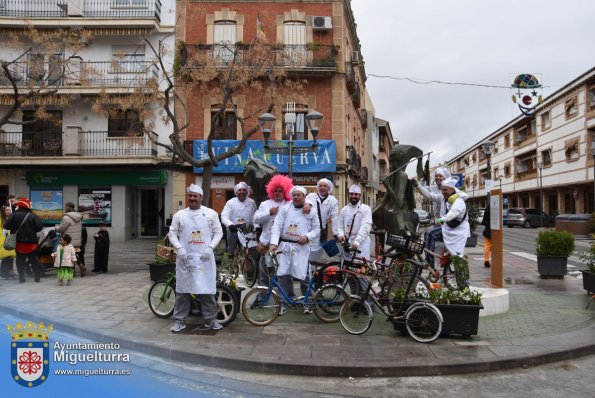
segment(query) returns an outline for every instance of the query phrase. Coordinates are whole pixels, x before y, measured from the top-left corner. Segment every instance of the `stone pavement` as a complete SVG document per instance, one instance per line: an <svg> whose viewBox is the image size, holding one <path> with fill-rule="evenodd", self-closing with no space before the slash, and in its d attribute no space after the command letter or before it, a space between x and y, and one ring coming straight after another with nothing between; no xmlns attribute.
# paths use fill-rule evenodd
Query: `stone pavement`
<svg viewBox="0 0 595 398"><path fill-rule="evenodd" d="M430 344L422 344L396 333L381 314L377 315L372 328L363 336L348 335L339 324L323 324L315 316L291 312L264 328L250 326L239 313L234 322L220 331L196 335L174 335L168 331L172 321L155 318L148 306L146 296L151 285L147 263L153 260L155 243L151 240L136 240L123 243L114 242L111 247L109 273L76 278L72 286L58 286L53 272L35 284L30 277L25 284L18 284L15 280L0 281L0 310L13 315L15 320L53 323L55 328L97 341L120 343L124 350L138 351L172 360L245 371L324 376L401 376L480 372L523 366L531 366L595 353L595 304L586 310L587 295L576 277L567 276L562 280L539 280L535 262L505 253L505 276L510 295L509 313L480 318L479 333L470 339L454 338L441 338ZM468 249L473 286L482 286L489 277L489 270L483 268L482 246ZM92 246L87 256L87 263L92 269ZM189 318L188 323L200 323L198 318Z"/></svg>

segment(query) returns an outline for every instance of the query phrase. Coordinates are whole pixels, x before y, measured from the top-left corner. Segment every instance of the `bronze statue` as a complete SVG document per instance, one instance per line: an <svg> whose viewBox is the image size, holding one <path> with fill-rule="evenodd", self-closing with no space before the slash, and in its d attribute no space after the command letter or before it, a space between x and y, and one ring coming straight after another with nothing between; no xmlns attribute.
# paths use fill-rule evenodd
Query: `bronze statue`
<svg viewBox="0 0 595 398"><path fill-rule="evenodd" d="M252 188L253 194L253 198L258 206L264 200L268 199L265 187L271 178L278 173L277 168L259 159L250 159L244 166L244 174L247 184Z"/></svg>
<svg viewBox="0 0 595 398"><path fill-rule="evenodd" d="M395 145L389 155L389 160L390 172L380 180L384 185L386 189L386 193L380 205L373 210L373 216L374 224L376 229L385 229L387 233L403 236L415 234L417 227L417 214L413 211L415 207L414 188L405 171L405 169L412 159L417 159L417 173L418 177L422 178L424 174L422 163L423 151L416 147L411 145Z"/></svg>

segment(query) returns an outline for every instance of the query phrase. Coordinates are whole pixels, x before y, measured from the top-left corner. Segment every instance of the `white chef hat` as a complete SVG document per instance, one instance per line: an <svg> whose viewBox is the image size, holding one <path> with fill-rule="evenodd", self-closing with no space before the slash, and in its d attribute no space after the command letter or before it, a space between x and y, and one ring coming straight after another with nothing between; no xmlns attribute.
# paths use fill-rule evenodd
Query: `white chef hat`
<svg viewBox="0 0 595 398"><path fill-rule="evenodd" d="M317 188L321 187L320 186L320 184L327 184L329 188L329 194L332 193L333 189L333 184L330 180L326 178L321 178L323 179L318 180L317 184Z"/></svg>
<svg viewBox="0 0 595 398"><path fill-rule="evenodd" d="M449 187L454 188L456 187L457 179L453 178L447 178L442 182L441 186L444 187Z"/></svg>
<svg viewBox="0 0 595 398"><path fill-rule="evenodd" d="M294 192L298 191L305 195L307 194L307 192L306 188L302 187L303 186L299 186L295 185L290 191L290 196L293 196Z"/></svg>
<svg viewBox="0 0 595 398"><path fill-rule="evenodd" d="M440 174L441 175L445 178L449 178L451 177L451 173L449 172L447 168L440 166L435 169L434 175Z"/></svg>
<svg viewBox="0 0 595 398"><path fill-rule="evenodd" d="M238 190L241 189L245 189L249 194L249 186L244 182L239 182L234 188L234 194L238 195L237 194Z"/></svg>
<svg viewBox="0 0 595 398"><path fill-rule="evenodd" d="M202 196L204 196L203 191L201 187L195 184L191 184L187 189L187 193L197 193Z"/></svg>
<svg viewBox="0 0 595 398"><path fill-rule="evenodd" d="M355 184L353 184L349 189L349 193L352 193L361 194L361 189L359 185Z"/></svg>

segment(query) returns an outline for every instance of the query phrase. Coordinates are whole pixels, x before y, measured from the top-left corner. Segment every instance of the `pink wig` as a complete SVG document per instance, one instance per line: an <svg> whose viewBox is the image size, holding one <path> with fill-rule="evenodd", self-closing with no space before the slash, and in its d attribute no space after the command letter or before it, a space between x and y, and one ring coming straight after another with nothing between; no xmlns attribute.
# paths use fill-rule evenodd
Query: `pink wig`
<svg viewBox="0 0 595 398"><path fill-rule="evenodd" d="M290 200L289 191L293 188L293 184L292 180L288 176L282 175L274 175L271 179L265 188L269 199L273 199L274 195L274 191L280 186L283 190L284 194L284 198L287 202Z"/></svg>

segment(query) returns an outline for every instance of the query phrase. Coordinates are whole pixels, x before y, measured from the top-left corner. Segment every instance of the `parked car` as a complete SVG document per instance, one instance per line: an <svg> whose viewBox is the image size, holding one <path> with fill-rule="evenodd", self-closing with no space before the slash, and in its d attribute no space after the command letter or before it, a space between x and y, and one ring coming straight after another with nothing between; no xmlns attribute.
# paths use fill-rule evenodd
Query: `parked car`
<svg viewBox="0 0 595 398"><path fill-rule="evenodd" d="M508 227L520 226L526 228L534 228L542 226L549 227L553 225L553 219L546 213L539 210L541 209L531 208L510 208L508 211L508 216L507 223ZM542 220L540 220L540 213L541 211L541 216Z"/></svg>
<svg viewBox="0 0 595 398"><path fill-rule="evenodd" d="M430 214L426 211L422 209L415 209L414 211L417 213L420 226L426 226L431 224L431 219Z"/></svg>

